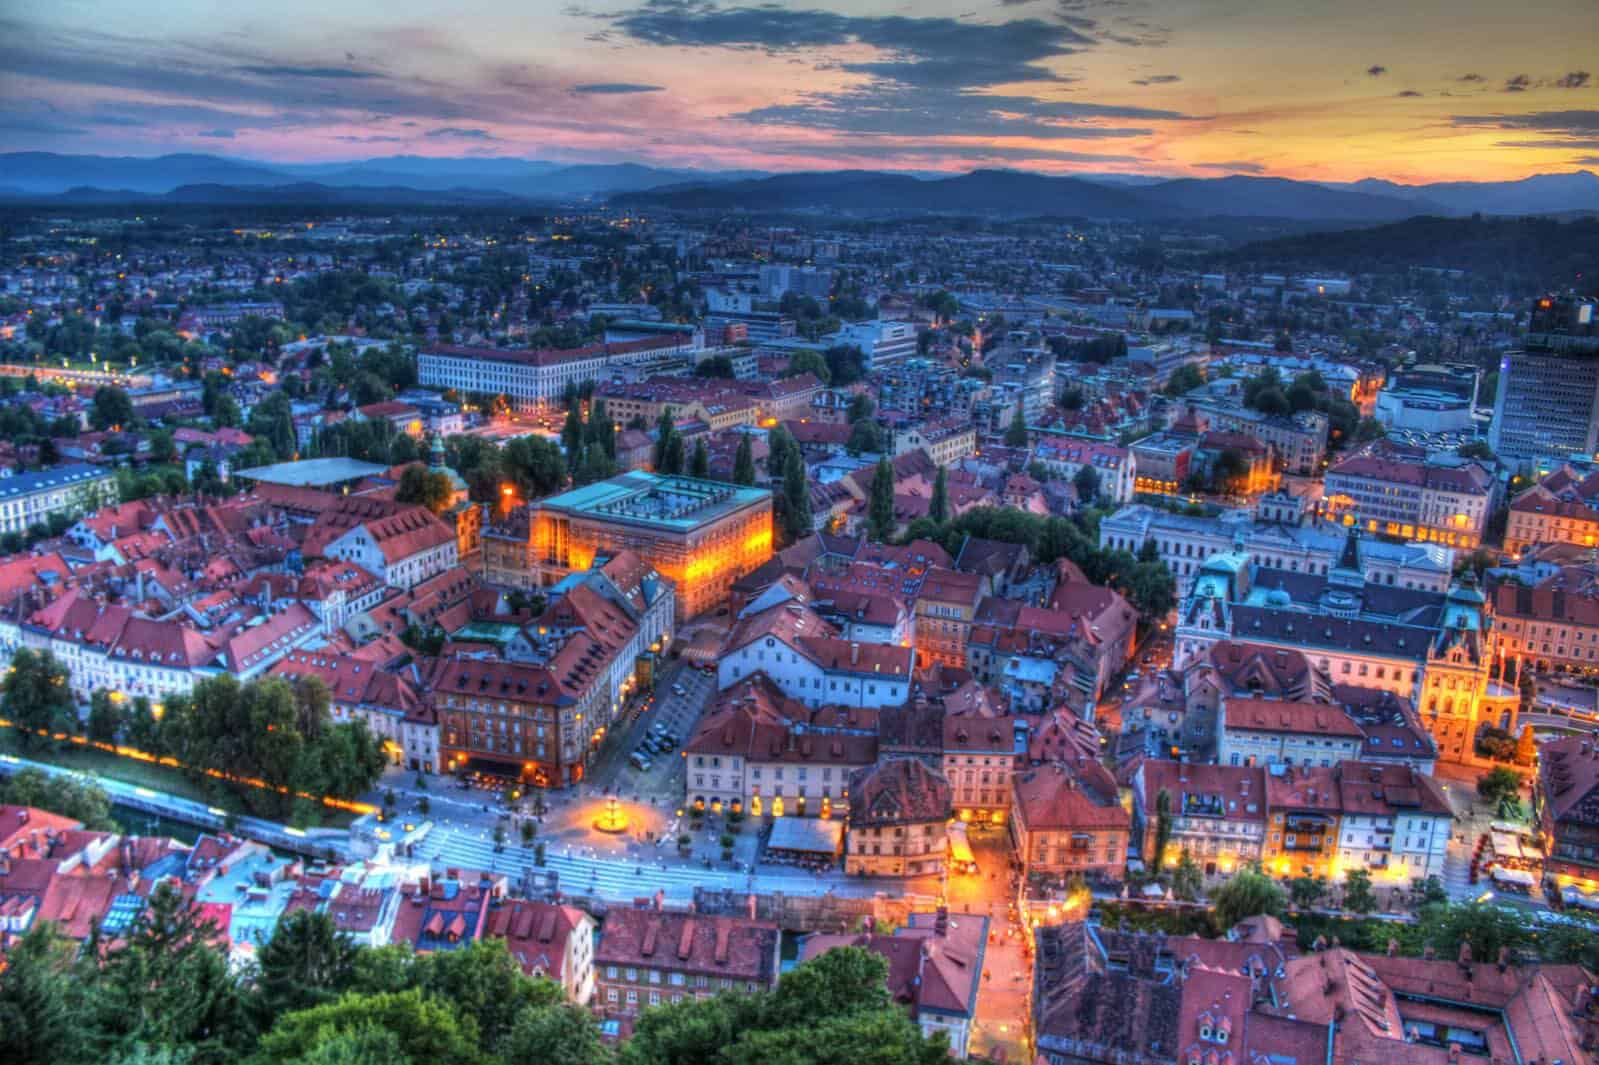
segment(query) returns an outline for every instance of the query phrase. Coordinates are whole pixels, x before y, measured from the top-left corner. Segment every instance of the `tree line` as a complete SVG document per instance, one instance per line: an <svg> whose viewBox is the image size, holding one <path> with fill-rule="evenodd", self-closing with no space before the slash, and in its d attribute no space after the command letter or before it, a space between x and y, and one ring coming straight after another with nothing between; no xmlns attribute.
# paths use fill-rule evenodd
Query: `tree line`
<svg viewBox="0 0 1599 1065"><path fill-rule="evenodd" d="M412 1065L558 1062L562 1065L833 1065L938 1065L949 1055L944 1037L928 1038L888 994L886 961L857 947L831 951L784 974L775 989L751 994L730 993L647 1008L629 1041L615 1048L602 1041L594 1015L565 1001L558 983L525 974L502 940L470 941L453 950L417 954L408 943L374 948L355 945L324 912L300 911L287 915L243 970L231 970L216 927L171 884L161 884L130 928L114 943L95 935L81 948L43 921L14 942L0 978L0 1059L18 1065Z"/></svg>
<svg viewBox="0 0 1599 1065"><path fill-rule="evenodd" d="M63 746L68 740L54 738L81 735L97 743L121 744L178 761L184 774L207 794L258 815L301 824L314 823L322 806L311 796L350 800L371 788L384 768L384 755L379 741L361 720L334 722L327 687L316 677L295 682L274 676L244 683L227 674L200 681L189 694L171 694L159 708L145 696L120 701L104 688L93 693L87 715L81 719L65 668L50 652L21 648L12 659L12 669L0 686L0 712L17 726L19 743L28 753Z"/></svg>

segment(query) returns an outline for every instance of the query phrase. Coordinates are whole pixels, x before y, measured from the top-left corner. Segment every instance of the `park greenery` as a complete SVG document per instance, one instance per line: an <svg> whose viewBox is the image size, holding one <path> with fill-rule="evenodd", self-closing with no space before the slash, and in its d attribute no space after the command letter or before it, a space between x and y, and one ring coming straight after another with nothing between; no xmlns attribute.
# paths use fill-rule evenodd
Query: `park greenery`
<svg viewBox="0 0 1599 1065"><path fill-rule="evenodd" d="M99 743L122 743L155 755L173 757L196 786L216 800L262 816L311 825L321 814L320 796L349 801L371 788L385 765L382 748L363 721L334 722L326 686L316 677L293 682L275 677L241 683L228 674L203 680L188 694L169 695L160 709L142 696L129 701L115 700L106 691L95 692L87 719L81 725L64 666L49 652L22 648L13 657L13 669L0 687L0 712L16 726L19 746L27 753L66 745L58 736L84 734Z"/></svg>
<svg viewBox="0 0 1599 1065"><path fill-rule="evenodd" d="M1008 508L978 507L942 523L929 516L912 521L900 541L931 540L955 557L968 536L1026 545L1035 561L1048 564L1064 557L1080 567L1090 582L1113 587L1128 599L1146 623L1159 623L1177 605L1174 579L1149 544L1139 555L1098 547L1098 512L1084 511L1070 518L1046 517Z"/></svg>
<svg viewBox="0 0 1599 1065"><path fill-rule="evenodd" d="M544 977L527 977L502 940L473 940L446 952L416 953L408 943L374 948L355 945L324 913L301 911L286 916L249 965L230 969L218 929L176 888L164 883L152 893L147 909L118 940L80 945L62 937L51 922L37 924L13 943L0 982L0 1058L15 1065L232 1065L434 1065L442 1061L479 1065L543 1062L582 1065L747 1065L779 1061L789 1065L934 1065L948 1059L944 1039L927 1037L888 994L886 962L857 947L834 950L783 975L776 989L752 994L729 993L646 1009L632 1039L616 1050L603 1041L592 1013L565 1001L559 985Z"/></svg>

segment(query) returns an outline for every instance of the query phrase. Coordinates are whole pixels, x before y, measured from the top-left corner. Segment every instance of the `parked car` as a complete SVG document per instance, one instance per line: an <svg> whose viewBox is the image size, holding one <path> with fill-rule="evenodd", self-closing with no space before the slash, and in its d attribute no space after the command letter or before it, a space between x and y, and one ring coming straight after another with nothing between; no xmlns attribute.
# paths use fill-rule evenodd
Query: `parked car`
<svg viewBox="0 0 1599 1065"><path fill-rule="evenodd" d="M647 772L652 767L652 761L637 750L630 755L629 760L634 767L643 772Z"/></svg>

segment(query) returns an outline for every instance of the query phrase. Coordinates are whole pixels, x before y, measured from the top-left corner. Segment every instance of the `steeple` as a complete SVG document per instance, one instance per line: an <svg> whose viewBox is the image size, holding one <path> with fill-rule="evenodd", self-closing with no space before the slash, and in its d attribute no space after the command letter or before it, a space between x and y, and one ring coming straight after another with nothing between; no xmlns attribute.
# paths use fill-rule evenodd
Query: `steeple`
<svg viewBox="0 0 1599 1065"><path fill-rule="evenodd" d="M1347 532L1346 539L1336 563L1327 576L1330 584L1359 589L1365 585L1365 579L1360 556L1358 527L1350 526Z"/></svg>
<svg viewBox="0 0 1599 1065"><path fill-rule="evenodd" d="M446 460L446 453L441 434L433 434L429 457L429 467L436 471L444 469Z"/></svg>

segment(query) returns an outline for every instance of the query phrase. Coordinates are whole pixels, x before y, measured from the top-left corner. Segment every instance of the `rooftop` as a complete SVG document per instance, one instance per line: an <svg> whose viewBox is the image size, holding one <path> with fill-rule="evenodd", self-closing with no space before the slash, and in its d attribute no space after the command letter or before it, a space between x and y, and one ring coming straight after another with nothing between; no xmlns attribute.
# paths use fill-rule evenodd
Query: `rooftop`
<svg viewBox="0 0 1599 1065"><path fill-rule="evenodd" d="M543 500L537 508L587 518L619 521L667 531L689 532L749 506L768 503L772 494L767 490L678 476L633 471Z"/></svg>
<svg viewBox="0 0 1599 1065"><path fill-rule="evenodd" d="M243 470L234 471L237 476L260 482L301 487L319 487L339 484L381 474L386 470L387 466L341 457L329 457L286 462Z"/></svg>

